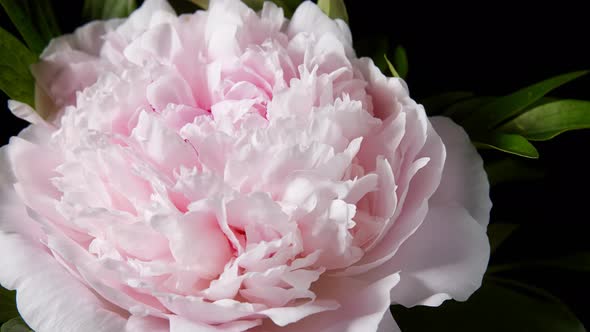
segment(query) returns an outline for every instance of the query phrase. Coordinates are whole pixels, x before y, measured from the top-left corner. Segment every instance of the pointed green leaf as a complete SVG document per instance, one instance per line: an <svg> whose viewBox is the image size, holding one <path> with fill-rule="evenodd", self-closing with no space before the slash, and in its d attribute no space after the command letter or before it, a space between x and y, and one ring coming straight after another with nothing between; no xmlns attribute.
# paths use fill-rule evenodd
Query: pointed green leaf
<svg viewBox="0 0 590 332"><path fill-rule="evenodd" d="M551 91L567 83L588 73L588 71L578 71L554 77L532 85L514 93L497 99L487 104L480 107L465 123L466 127L478 129L490 129L495 127L507 120L520 114L529 106L540 99Z"/></svg>
<svg viewBox="0 0 590 332"><path fill-rule="evenodd" d="M29 69L29 65L37 61L37 56L28 49L17 39L5 30L0 27L0 89L6 93L8 97L28 104L34 107L34 79Z"/></svg>
<svg viewBox="0 0 590 332"><path fill-rule="evenodd" d="M40 54L52 38L61 34L51 5L50 0L0 0L2 6L30 49L37 54Z"/></svg>
<svg viewBox="0 0 590 332"><path fill-rule="evenodd" d="M384 58L386 62L390 72L393 77L396 77L401 78L401 77L394 66L389 60L386 54L383 54Z"/></svg>
<svg viewBox="0 0 590 332"><path fill-rule="evenodd" d="M341 19L348 23L349 18L347 12L346 7L343 0L318 0L317 6L328 16L333 19Z"/></svg>
<svg viewBox="0 0 590 332"><path fill-rule="evenodd" d="M500 223L489 224L487 231L490 243L490 249L492 253L506 240L510 237L510 236L519 226L518 224Z"/></svg>
<svg viewBox="0 0 590 332"><path fill-rule="evenodd" d="M409 68L408 65L408 60L406 51L404 47L400 45L399 45L395 48L394 53L393 62L396 69L401 78L405 79L407 76Z"/></svg>
<svg viewBox="0 0 590 332"><path fill-rule="evenodd" d="M82 16L87 20L101 20L113 18L120 18L129 16L137 7L137 3L136 0L85 0L82 12Z"/></svg>
<svg viewBox="0 0 590 332"><path fill-rule="evenodd" d="M544 290L511 280L487 277L481 288L474 293L466 302L446 301L439 307L416 306L408 309L398 305L392 307L393 315L401 330L405 332L421 332L426 331L449 332L521 332L525 331L544 332L586 332L584 326L566 305L553 295Z"/></svg>
<svg viewBox="0 0 590 332"><path fill-rule="evenodd" d="M548 140L566 131L580 129L590 128L590 101L576 100L558 100L541 105L529 110L503 125L500 129L503 132L519 134L530 140Z"/></svg>
<svg viewBox="0 0 590 332"><path fill-rule="evenodd" d="M374 64L378 67L383 74L388 75L389 70L387 61L383 55L386 54L389 47L389 43L387 37L381 35L377 36L371 40L365 39L359 39L357 43L355 40L355 50L360 54L370 54L370 56L373 60Z"/></svg>
<svg viewBox="0 0 590 332"><path fill-rule="evenodd" d="M478 139L473 142L476 147L484 149L490 148L528 158L539 158L538 150L522 136L514 134L507 134L495 132L486 137Z"/></svg>
<svg viewBox="0 0 590 332"><path fill-rule="evenodd" d="M443 112L446 108L454 104L474 96L473 92L461 91L451 91L453 92L448 92L431 96L420 100L420 103L424 106L426 111L430 116L439 114Z"/></svg>
<svg viewBox="0 0 590 332"><path fill-rule="evenodd" d="M3 324L0 329L0 332L32 332L33 330L29 328L25 322L20 317L16 317L12 319Z"/></svg>

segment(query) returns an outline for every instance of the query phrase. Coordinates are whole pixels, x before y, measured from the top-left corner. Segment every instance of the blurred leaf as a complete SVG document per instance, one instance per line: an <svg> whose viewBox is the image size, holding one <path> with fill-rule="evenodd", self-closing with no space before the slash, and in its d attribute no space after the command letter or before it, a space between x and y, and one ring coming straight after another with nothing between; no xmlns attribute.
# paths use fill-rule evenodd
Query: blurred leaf
<svg viewBox="0 0 590 332"><path fill-rule="evenodd" d="M497 132L493 132L485 137L472 141L477 148L490 148L516 155L529 158L539 158L538 150L522 136L514 134L506 134Z"/></svg>
<svg viewBox="0 0 590 332"><path fill-rule="evenodd" d="M82 17L87 20L103 20L113 18L120 18L129 16L137 7L137 2L134 0L84 0L84 4L82 12Z"/></svg>
<svg viewBox="0 0 590 332"><path fill-rule="evenodd" d="M401 78L405 79L407 76L409 68L408 65L408 60L406 51L404 47L400 45L399 45L394 49L393 63L397 71Z"/></svg>
<svg viewBox="0 0 590 332"><path fill-rule="evenodd" d="M479 129L490 129L495 127L505 121L520 114L529 106L540 99L551 91L567 83L588 73L588 71L579 71L557 76L532 85L507 96L501 97L481 107L475 112L470 117L465 123L468 128Z"/></svg>
<svg viewBox="0 0 590 332"><path fill-rule="evenodd" d="M523 162L512 158L504 158L500 160L488 162L484 165L489 181L492 186L502 183L513 181L519 181L540 179L545 175L544 171L534 167L530 167Z"/></svg>
<svg viewBox="0 0 590 332"><path fill-rule="evenodd" d="M34 107L34 79L29 69L29 65L37 61L37 56L28 49L15 37L0 27L0 90L4 91L10 98L24 102Z"/></svg>
<svg viewBox="0 0 590 332"><path fill-rule="evenodd" d="M52 5L52 0L36 0L31 2L34 2L33 11L35 16L33 17L34 22L37 22L38 29L39 31L47 41L46 46L49 40L62 34L59 27Z"/></svg>
<svg viewBox="0 0 590 332"><path fill-rule="evenodd" d="M0 324L1 324L19 315L16 305L16 299L15 301L16 292L7 290L0 286Z"/></svg>
<svg viewBox="0 0 590 332"><path fill-rule="evenodd" d="M293 14L296 9L303 1L304 0L270 0L273 2L283 9L284 10L284 14L287 18L291 18Z"/></svg>
<svg viewBox="0 0 590 332"><path fill-rule="evenodd" d="M33 330L29 328L25 322L19 317L16 317L12 319L3 324L0 329L0 332L32 332Z"/></svg>
<svg viewBox="0 0 590 332"><path fill-rule="evenodd" d="M550 258L531 260L512 262L511 263L494 265L490 266L487 272L490 273L496 273L514 270L531 269L542 269L540 270L553 269L569 271L580 273L590 273L590 252L580 252L569 255L555 258Z"/></svg>
<svg viewBox="0 0 590 332"><path fill-rule="evenodd" d="M448 107L443 113L444 117L445 116L451 117L455 122L461 123L468 117L475 112L480 107L493 101L498 97L484 96L482 97L475 97L459 101L456 103Z"/></svg>
<svg viewBox="0 0 590 332"><path fill-rule="evenodd" d="M509 238L512 233L520 226L516 224L502 223L496 223L488 225L487 233L489 238L491 251L493 253L505 240Z"/></svg>
<svg viewBox="0 0 590 332"><path fill-rule="evenodd" d="M373 60L374 64L378 67L383 74L388 75L389 70L387 61L383 55L386 54L389 47L389 43L387 37L383 35L379 35L374 38L370 40L367 38L359 39L361 38L355 40L355 50L362 54L370 56Z"/></svg>
<svg viewBox="0 0 590 332"><path fill-rule="evenodd" d="M333 19L341 19L347 23L349 22L348 14L346 8L345 4L343 0L318 0L317 4L320 9L328 16Z"/></svg>
<svg viewBox="0 0 590 332"><path fill-rule="evenodd" d="M264 0L243 0L244 3L256 11L258 11L262 9L264 2ZM201 0L196 0L199 1L203 1Z"/></svg>
<svg viewBox="0 0 590 332"><path fill-rule="evenodd" d="M590 128L590 101L574 100L560 100L552 102L546 103L530 110L503 125L500 130L504 132L519 134L530 140L548 140L566 131L580 129Z"/></svg>
<svg viewBox="0 0 590 332"><path fill-rule="evenodd" d="M171 5L174 10L178 15L185 14L191 14L203 8L188 0L168 0L168 3Z"/></svg>
<svg viewBox="0 0 590 332"><path fill-rule="evenodd" d="M474 96L473 92L461 91L451 91L453 92L448 92L431 96L420 100L420 102L425 108L426 112L430 115L436 115L441 113L448 107L458 102Z"/></svg>
<svg viewBox="0 0 590 332"><path fill-rule="evenodd" d="M500 332L534 332L585 332L583 325L565 304L546 291L515 281L490 277L486 277L481 288L477 291L465 302L447 301L437 308L418 306L409 309L398 305L392 307L393 314L402 331L409 332L435 331L440 332Z"/></svg>
<svg viewBox="0 0 590 332"><path fill-rule="evenodd" d="M61 34L52 8L50 0L0 0L0 3L30 49L37 54L40 54L52 38Z"/></svg>
<svg viewBox="0 0 590 332"><path fill-rule="evenodd" d="M188 0L203 9L207 9L209 1L207 0ZM248 2L246 1L245 1L246 3Z"/></svg>

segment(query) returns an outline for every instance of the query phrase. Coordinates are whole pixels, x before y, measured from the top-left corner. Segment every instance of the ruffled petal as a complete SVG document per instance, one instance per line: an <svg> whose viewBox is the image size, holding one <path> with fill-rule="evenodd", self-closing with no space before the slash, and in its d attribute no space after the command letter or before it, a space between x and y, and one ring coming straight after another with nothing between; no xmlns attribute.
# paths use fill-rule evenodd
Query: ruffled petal
<svg viewBox="0 0 590 332"><path fill-rule="evenodd" d="M306 1L301 3L294 13L287 29L287 35L291 38L300 33L312 33L318 36L326 34L331 34L339 40L345 48L346 54L350 57L354 57L354 51L352 47L352 36L349 28L342 20L332 20L321 11L317 5L310 1Z"/></svg>
<svg viewBox="0 0 590 332"><path fill-rule="evenodd" d="M304 331L315 332L339 332L343 331L356 332L377 331L385 314L390 315L389 311L390 301L389 291L400 281L398 274L392 274L371 283L356 279L348 278L324 278L313 286L317 290L318 298L329 298L337 301L341 305L338 309L310 316L294 324L283 327L279 331L286 332ZM384 323L390 324L391 320ZM268 330L274 330L268 326Z"/></svg>

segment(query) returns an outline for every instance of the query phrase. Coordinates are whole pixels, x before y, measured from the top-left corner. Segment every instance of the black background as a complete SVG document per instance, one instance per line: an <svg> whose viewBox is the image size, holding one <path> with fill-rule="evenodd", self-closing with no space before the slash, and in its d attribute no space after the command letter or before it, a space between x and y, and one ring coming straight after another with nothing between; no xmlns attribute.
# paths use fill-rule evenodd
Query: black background
<svg viewBox="0 0 590 332"><path fill-rule="evenodd" d="M559 1L546 5L514 1L510 4L495 2L473 2L467 5L445 1L437 4L425 1L392 1L388 9L378 1L354 1L346 1L355 44L364 45L362 41L386 36L391 47L400 44L406 48L409 61L409 72L407 80L412 96L418 99L445 91L462 90L472 91L479 95L503 95L550 77L572 71L590 69L590 29L587 12L581 4ZM493 203L492 222L508 222L522 225L496 252L490 261L494 263L560 257L579 251L590 252L590 130L565 133L551 141L534 143L542 156L527 163L544 171L544 178L534 181L499 185L493 188L491 194ZM590 327L590 306L586 303L590 294L589 275L545 269L514 273L510 277L547 290L558 297L574 311L586 327ZM590 77L586 76L556 90L553 96L590 100Z"/></svg>
<svg viewBox="0 0 590 332"><path fill-rule="evenodd" d="M412 95L418 99L437 93L454 90L469 90L481 95L502 95L549 77L574 70L590 69L590 30L586 13L581 4L553 1L549 7L538 2L515 8L515 2L510 4L473 2L467 6L445 2L434 5L430 2L378 1L346 1L355 44L376 40L384 35L392 46L400 44L406 48L409 60L408 84ZM566 133L549 142L534 143L541 153L540 159L529 163L546 171L546 176L540 180L512 185L500 185L491 192L494 203L493 221L521 223L522 227L497 254L493 261L509 260L515 257L540 257L557 256L577 250L590 251L588 232L590 197L590 130ZM589 326L586 300L590 294L587 275L573 274L563 275L544 271L532 276L521 276L527 282L544 287L562 298ZM63 32L71 31L78 24L82 1L55 1L55 6ZM585 77L555 91L556 96L590 100L590 77ZM9 137L16 134L26 124L16 118L3 106L0 115L1 132L0 144L6 144ZM0 26L13 31L4 13L0 11ZM5 95L1 96L0 104L5 105Z"/></svg>

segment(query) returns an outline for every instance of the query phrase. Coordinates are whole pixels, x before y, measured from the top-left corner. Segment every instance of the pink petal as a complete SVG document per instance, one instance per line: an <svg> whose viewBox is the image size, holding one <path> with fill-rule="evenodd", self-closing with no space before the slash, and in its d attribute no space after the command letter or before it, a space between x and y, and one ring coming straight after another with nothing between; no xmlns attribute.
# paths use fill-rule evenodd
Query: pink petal
<svg viewBox="0 0 590 332"><path fill-rule="evenodd" d="M169 15L173 17L176 16L174 11L166 0L145 0L141 7L136 10L130 15L126 21L117 28L117 32L124 36L128 40L134 40L152 24L157 22L153 22L159 17Z"/></svg>
<svg viewBox="0 0 590 332"><path fill-rule="evenodd" d="M310 1L305 1L299 5L294 14L287 29L287 33L291 39L297 34L302 33L312 33L318 36L321 36L325 34L331 34L339 40L345 48L346 53L349 57L354 54L354 50L352 48L352 38L351 33L348 27L344 22L337 20L336 21L331 19L322 12L315 4Z"/></svg>
<svg viewBox="0 0 590 332"><path fill-rule="evenodd" d="M229 323L218 325L209 325L201 323L193 322L178 316L170 316L170 332L235 332L250 331L250 329L260 324L260 320L252 320L236 321Z"/></svg>
<svg viewBox="0 0 590 332"><path fill-rule="evenodd" d="M38 332L72 332L89 331L104 332L123 331L125 323L124 314L115 312L71 274L61 267L55 259L37 244L32 243L15 234L7 234L0 230L0 250L11 253L0 255L0 263L3 267L0 271L0 282L4 287L17 290L17 302L19 312L28 325ZM3 214L0 223L2 229L5 221Z"/></svg>
<svg viewBox="0 0 590 332"><path fill-rule="evenodd" d="M400 271L400 282L391 292L392 301L410 307L418 304L432 306L438 306L445 300L451 298L464 302L480 285L488 262L490 248L484 227L474 220L462 206L440 206L434 205L429 208L428 214L422 225L409 239L405 241L391 261L372 272L381 275Z"/></svg>
<svg viewBox="0 0 590 332"><path fill-rule="evenodd" d="M45 122L40 115L32 108L28 105L14 100L8 100L8 107L13 114L17 117L26 121L32 124L42 124Z"/></svg>
<svg viewBox="0 0 590 332"><path fill-rule="evenodd" d="M398 274L392 274L381 279L370 283L350 278L323 278L314 285L319 299L326 298L335 300L341 305L338 309L312 315L280 329L281 332L298 332L302 331L317 332L356 332L377 331L379 325L385 315L389 315L390 298L389 292L400 280ZM267 331L272 329L269 325Z"/></svg>
<svg viewBox="0 0 590 332"><path fill-rule="evenodd" d="M466 209L477 222L486 227L489 221L490 212L492 205L489 195L490 186L483 165L483 160L477 152L464 130L449 119L444 117L429 118L436 131L441 137L446 147L447 156L439 188L429 201L433 204L440 205L458 204Z"/></svg>
<svg viewBox="0 0 590 332"><path fill-rule="evenodd" d="M151 316L147 316L143 317L134 315L132 315L128 320L125 327L125 332L170 332L169 324L168 320Z"/></svg>

